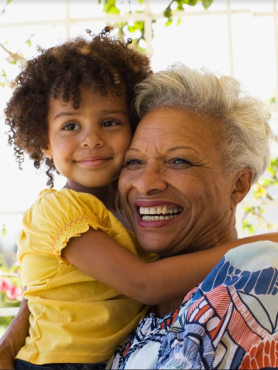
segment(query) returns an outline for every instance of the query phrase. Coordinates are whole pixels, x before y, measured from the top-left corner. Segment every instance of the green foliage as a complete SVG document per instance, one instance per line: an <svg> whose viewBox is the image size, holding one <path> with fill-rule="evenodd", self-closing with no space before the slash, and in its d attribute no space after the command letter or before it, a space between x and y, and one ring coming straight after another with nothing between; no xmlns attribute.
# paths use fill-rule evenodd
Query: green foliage
<svg viewBox="0 0 278 370"><path fill-rule="evenodd" d="M119 22L111 24L117 31L117 35L120 37L124 37L127 32L132 33L136 32L137 36L133 39L135 46L140 52L145 52L145 48L142 41L145 41L145 26L144 21L132 21L128 22ZM165 26L168 27L172 25L173 21L173 16L172 5L176 3L176 11L184 11L186 6L194 6L200 1L202 1L202 5L207 10L214 0L169 0L169 5L165 9L163 13L166 19ZM98 4L103 5L103 11L107 14L121 14L121 5L124 0L98 0ZM134 8L134 3L129 2L129 14L135 13L139 14L144 11ZM141 6L145 4L145 0L137 0L137 3ZM181 24L181 19L177 19L177 25ZM151 23L155 23L154 19Z"/></svg>
<svg viewBox="0 0 278 370"><path fill-rule="evenodd" d="M120 12L119 8L116 5L116 0L104 0L103 9L103 11L107 14L119 14ZM101 3L99 0L99 4Z"/></svg>
<svg viewBox="0 0 278 370"><path fill-rule="evenodd" d="M0 317L0 337L2 337L6 330L9 325L13 319L13 317Z"/></svg>
<svg viewBox="0 0 278 370"><path fill-rule="evenodd" d="M0 17L4 12L5 14L5 12L7 5L11 3L13 1L11 0L6 0L6 3L3 8L1 12L0 13Z"/></svg>
<svg viewBox="0 0 278 370"><path fill-rule="evenodd" d="M165 27L166 25L166 27L170 26L173 22L173 9L172 5L175 4L176 8L175 11L182 11L186 10L186 6L194 6L200 1L202 1L202 6L203 4L204 9L208 9L212 3L214 1L212 0L172 0L168 6L166 8L163 13L166 19ZM181 19L178 19L177 24L178 26L181 22Z"/></svg>
<svg viewBox="0 0 278 370"><path fill-rule="evenodd" d="M252 207L245 207L244 210L245 213L243 219L243 230L247 230L250 234L254 234L254 221L251 225L250 219L256 220L256 229L261 230L277 230L278 224L269 221L265 216L265 209L261 206L254 206ZM273 188L278 186L278 158L273 158L268 169L268 177L260 180L254 185L253 195L255 199L268 200L273 200L273 196L271 195L271 191Z"/></svg>
<svg viewBox="0 0 278 370"><path fill-rule="evenodd" d="M7 41L3 43L0 42L0 48L1 48L6 52L7 56L6 61L7 59L7 62L13 65L24 64L26 63L26 59L25 59L23 54L20 50L22 46L26 44L30 47L32 46L31 39L34 35L35 34L31 34L29 38L22 44L21 44L16 52L12 52L9 48L9 42ZM4 69L3 71L3 68L0 74L0 85L1 87L5 87L10 84L10 81ZM1 12L0 11L0 16L5 13L7 5L11 3L13 1L11 0L6 0L6 2Z"/></svg>

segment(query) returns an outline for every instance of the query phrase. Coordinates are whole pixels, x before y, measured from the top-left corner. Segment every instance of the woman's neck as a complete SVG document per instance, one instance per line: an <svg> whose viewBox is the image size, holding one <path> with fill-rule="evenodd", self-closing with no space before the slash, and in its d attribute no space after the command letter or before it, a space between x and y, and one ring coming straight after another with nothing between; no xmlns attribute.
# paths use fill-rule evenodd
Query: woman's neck
<svg viewBox="0 0 278 370"><path fill-rule="evenodd" d="M119 193L118 186L118 180L116 180L111 183L102 187L92 188L88 188L76 183L72 184L68 182L65 184L64 188L72 189L78 192L82 192L87 193L93 195L101 201L110 212L112 212L115 217L123 224L126 229L133 231L133 227L127 218L124 212L121 198Z"/></svg>

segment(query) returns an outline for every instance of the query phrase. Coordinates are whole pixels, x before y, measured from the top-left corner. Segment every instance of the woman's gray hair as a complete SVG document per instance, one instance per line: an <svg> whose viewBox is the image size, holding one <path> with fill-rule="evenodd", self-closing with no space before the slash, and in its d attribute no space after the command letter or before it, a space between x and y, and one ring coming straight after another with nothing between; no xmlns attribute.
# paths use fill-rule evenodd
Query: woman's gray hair
<svg viewBox="0 0 278 370"><path fill-rule="evenodd" d="M253 183L257 181L269 164L270 154L270 140L273 136L268 122L270 115L265 109L263 103L255 97L251 97L241 90L240 83L232 77L224 76L219 76L205 69L197 70L192 69L180 63L171 66L166 70L153 74L136 86L135 93L134 108L139 119L141 119L151 110L158 107L171 107L199 113L207 114L221 120L224 130L222 144L227 171L236 172L245 168L251 168L254 174Z"/></svg>

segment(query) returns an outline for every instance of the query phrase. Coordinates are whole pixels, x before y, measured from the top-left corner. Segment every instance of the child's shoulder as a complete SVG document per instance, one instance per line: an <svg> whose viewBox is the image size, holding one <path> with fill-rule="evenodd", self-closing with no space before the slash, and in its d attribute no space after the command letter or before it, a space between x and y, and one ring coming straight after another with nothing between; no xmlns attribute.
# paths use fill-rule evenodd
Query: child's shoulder
<svg viewBox="0 0 278 370"><path fill-rule="evenodd" d="M36 202L49 202L57 200L62 201L68 201L71 203L75 201L81 203L90 204L95 203L99 204L104 206L102 202L92 194L82 192L78 192L74 190L65 188L58 190L51 188L50 190L49 188L41 191L37 197Z"/></svg>
<svg viewBox="0 0 278 370"><path fill-rule="evenodd" d="M99 199L92 195L88 193L84 193L65 188L60 190L52 189L46 189L41 191L38 196L36 200L29 210L34 216L37 214L52 214L58 217L62 214L66 214L70 217L76 217L83 214L91 217L93 216L101 219L109 212L104 205Z"/></svg>

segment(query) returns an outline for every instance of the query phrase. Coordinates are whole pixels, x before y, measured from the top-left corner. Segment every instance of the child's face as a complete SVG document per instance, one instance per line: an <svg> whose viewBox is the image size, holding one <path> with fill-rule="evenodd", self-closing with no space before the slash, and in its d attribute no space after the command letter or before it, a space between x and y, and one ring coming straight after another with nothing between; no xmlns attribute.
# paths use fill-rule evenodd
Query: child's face
<svg viewBox="0 0 278 370"><path fill-rule="evenodd" d="M131 141L131 129L129 119L129 112L125 96L120 97L116 96L114 92L110 92L107 96L103 96L99 93L93 93L89 87L85 86L81 86L81 101L80 106L77 110L72 107L72 101L65 103L58 99L53 99L50 101L48 117L48 132L49 144L47 149L43 149L44 154L49 158L53 159L56 169L68 179L69 185L72 189L82 191L82 188L92 188L104 186L110 183L118 177L122 167L125 153Z"/></svg>

